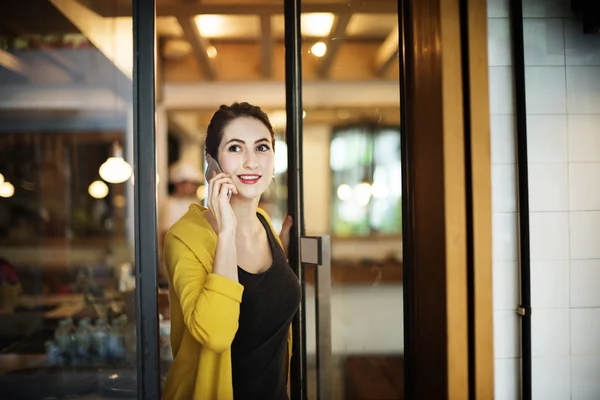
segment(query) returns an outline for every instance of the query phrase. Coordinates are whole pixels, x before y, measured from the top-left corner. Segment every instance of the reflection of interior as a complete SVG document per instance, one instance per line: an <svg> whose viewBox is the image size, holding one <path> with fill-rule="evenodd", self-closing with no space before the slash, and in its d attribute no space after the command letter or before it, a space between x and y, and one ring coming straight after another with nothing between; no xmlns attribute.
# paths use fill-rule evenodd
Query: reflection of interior
<svg viewBox="0 0 600 400"><path fill-rule="evenodd" d="M2 338L1 348L35 356L55 331L41 328L50 320L96 318L98 311L126 315L132 321L130 293L133 238L133 176L127 171L133 164L131 3L127 1L40 0L0 6L0 174L0 255L16 268L24 292L12 315L26 322L19 332L12 318L7 323L16 328ZM334 354L338 363L336 392L341 398L344 388L359 384L360 369L381 370L370 378L372 382L387 382L386 361L395 366L403 347L402 306L399 99L397 51L397 1L379 0L361 3L330 1L306 1L303 5L303 131L305 211L307 235L333 235L332 337ZM202 169L204 132L215 108L235 101L249 101L266 109L281 140L285 131L284 32L282 3L246 0L187 2L157 0L157 165L159 206L168 195L168 168L180 159ZM285 212L286 183L284 166L276 171L276 189L265 196L265 205L278 225ZM313 312L312 276L308 273L308 315ZM314 353L313 325L308 322L308 351ZM23 332L38 341L34 344L14 341ZM387 383L392 393L402 392L396 381ZM37 17L27 12L35 4ZM82 271L88 279L82 286ZM385 310L394 310L393 318Z"/></svg>

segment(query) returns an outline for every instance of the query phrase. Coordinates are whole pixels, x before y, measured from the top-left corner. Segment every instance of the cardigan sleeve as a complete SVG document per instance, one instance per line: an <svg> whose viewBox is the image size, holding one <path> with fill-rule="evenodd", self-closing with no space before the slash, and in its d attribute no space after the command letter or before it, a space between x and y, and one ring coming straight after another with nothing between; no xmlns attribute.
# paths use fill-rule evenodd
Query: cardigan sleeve
<svg viewBox="0 0 600 400"><path fill-rule="evenodd" d="M184 322L192 336L203 346L215 352L222 352L230 348L238 328L239 312L244 287L239 283L217 274L209 273L204 265L186 244L173 234L168 234L165 243L165 259L173 287L182 310Z"/></svg>

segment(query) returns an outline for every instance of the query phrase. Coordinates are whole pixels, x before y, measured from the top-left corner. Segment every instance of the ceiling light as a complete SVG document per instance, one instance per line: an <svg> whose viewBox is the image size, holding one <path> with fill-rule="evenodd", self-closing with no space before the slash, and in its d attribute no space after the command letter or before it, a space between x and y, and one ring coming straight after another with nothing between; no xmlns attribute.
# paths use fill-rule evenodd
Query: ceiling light
<svg viewBox="0 0 600 400"><path fill-rule="evenodd" d="M4 181L4 182L0 184L0 197L7 198L9 198L13 196L14 192L14 187L10 182Z"/></svg>
<svg viewBox="0 0 600 400"><path fill-rule="evenodd" d="M2 176L4 175L0 173L0 184L2 184L5 180L4 176Z"/></svg>
<svg viewBox="0 0 600 400"><path fill-rule="evenodd" d="M100 176L106 181L110 183L120 183L124 182L130 178L132 174L132 167L123 158L123 148L116 142L114 141L112 151L113 155L110 157L100 166L99 171Z"/></svg>
<svg viewBox="0 0 600 400"><path fill-rule="evenodd" d="M211 46L208 46L206 50L207 56L211 59L213 59L217 57L217 50L214 46L210 45Z"/></svg>
<svg viewBox="0 0 600 400"><path fill-rule="evenodd" d="M324 37L330 34L331 29L334 19L334 14L330 13L303 13L301 16L301 25L302 35L306 37Z"/></svg>
<svg viewBox="0 0 600 400"><path fill-rule="evenodd" d="M325 55L327 48L326 44L322 42L317 42L312 46L311 51L312 54L317 57L321 57Z"/></svg>
<svg viewBox="0 0 600 400"><path fill-rule="evenodd" d="M194 18L198 28L201 35L205 37L216 37L220 36L226 27L226 21L224 16L214 15L199 15Z"/></svg>
<svg viewBox="0 0 600 400"><path fill-rule="evenodd" d="M198 15L194 17L195 22L201 36L207 39L220 38L228 38L232 39L243 38L256 38L260 37L260 19L258 15L208 15Z"/></svg>
<svg viewBox="0 0 600 400"><path fill-rule="evenodd" d="M90 196L96 199L102 199L106 197L109 191L109 189L107 185L103 182L98 180L91 183L88 188L88 192Z"/></svg>

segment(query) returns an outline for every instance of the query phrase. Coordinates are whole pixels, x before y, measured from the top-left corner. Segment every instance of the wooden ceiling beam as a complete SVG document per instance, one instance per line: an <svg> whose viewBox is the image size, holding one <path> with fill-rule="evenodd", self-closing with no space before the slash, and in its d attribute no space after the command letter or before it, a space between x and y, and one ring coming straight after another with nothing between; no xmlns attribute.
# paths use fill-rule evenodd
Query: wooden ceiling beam
<svg viewBox="0 0 600 400"><path fill-rule="evenodd" d="M216 76L216 69L212 61L208 56L207 50L208 46L208 41L201 35L193 17L191 17L180 15L177 19L182 28L186 40L191 44L193 52L198 62L201 66L207 79L210 80L214 80Z"/></svg>
<svg viewBox="0 0 600 400"><path fill-rule="evenodd" d="M28 78L31 74L31 70L27 64L19 58L12 54L4 50L0 49L0 67L3 67L13 72Z"/></svg>
<svg viewBox="0 0 600 400"><path fill-rule="evenodd" d="M273 45L274 41L272 36L271 27L271 15L262 15L261 18L261 73L264 78L269 79L272 77L272 53Z"/></svg>
<svg viewBox="0 0 600 400"><path fill-rule="evenodd" d="M383 76L398 55L399 47L399 34L398 25L396 25L392 31L381 45L377 51L375 59L375 68L374 72L376 76Z"/></svg>
<svg viewBox="0 0 600 400"><path fill-rule="evenodd" d="M254 3L242 3L238 4L226 2L222 4L214 3L208 4L189 2L182 2L178 0L165 0L157 2L156 11L157 17L182 15L191 16L209 14L234 15L238 14L255 15L266 15L283 14L283 4L270 1L258 1ZM302 5L302 13L329 13L340 14L347 13L349 9L356 13L367 14L379 14L398 13L396 0L382 0L356 1L351 0L347 2L331 1L319 3L307 2ZM107 2L103 0L90 0L86 3L96 12L103 16L120 17L131 16L131 3L121 2L115 6L113 2Z"/></svg>
<svg viewBox="0 0 600 400"><path fill-rule="evenodd" d="M335 16L330 33L325 43L327 47L327 51L318 68L317 75L321 78L326 78L329 74L331 66L346 36L346 29L352 15L353 14L342 14Z"/></svg>
<svg viewBox="0 0 600 400"><path fill-rule="evenodd" d="M72 61L60 54L50 48L43 47L38 50L42 56L66 73L73 81L77 83L85 81L85 76L76 66Z"/></svg>

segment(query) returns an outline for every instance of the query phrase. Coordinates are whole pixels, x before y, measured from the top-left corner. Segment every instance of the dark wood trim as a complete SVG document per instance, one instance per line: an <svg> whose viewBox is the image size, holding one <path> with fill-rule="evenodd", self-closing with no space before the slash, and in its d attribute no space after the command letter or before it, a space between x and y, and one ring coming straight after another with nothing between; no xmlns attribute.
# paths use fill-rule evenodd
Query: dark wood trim
<svg viewBox="0 0 600 400"><path fill-rule="evenodd" d="M406 277L410 286L412 309L412 325L407 332L412 347L406 369L412 369L407 386L407 397L418 399L468 399L468 360L466 234L464 153L459 14L458 0L437 0L427 1L407 0L402 3L403 21L403 48L405 72L404 108L409 180L412 184L410 194L411 234L410 247L404 247Z"/></svg>

